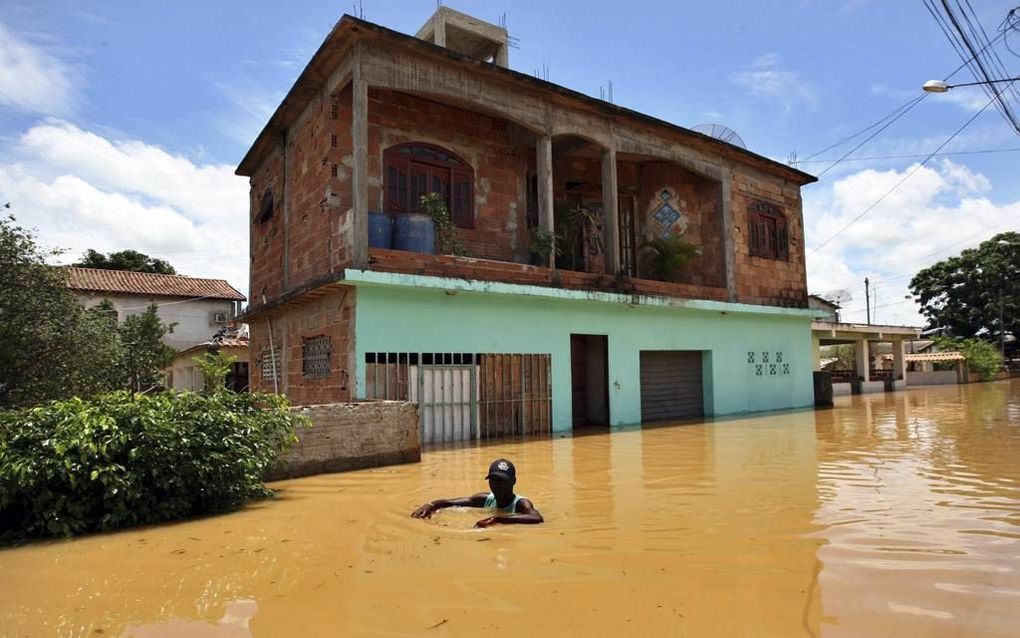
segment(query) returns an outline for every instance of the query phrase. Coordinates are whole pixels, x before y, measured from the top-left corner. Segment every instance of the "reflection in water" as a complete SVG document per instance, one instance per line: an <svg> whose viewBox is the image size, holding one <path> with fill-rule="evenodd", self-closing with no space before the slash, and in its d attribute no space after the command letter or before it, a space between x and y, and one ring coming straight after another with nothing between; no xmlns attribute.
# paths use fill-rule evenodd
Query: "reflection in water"
<svg viewBox="0 0 1020 638"><path fill-rule="evenodd" d="M833 411L784 413L686 426L624 430L609 434L427 452L421 464L283 481L281 498L226 516L0 551L0 635L232 636L518 632L561 634L820 636L1002 636L1013 633L1020 607L1020 384L998 383L842 398ZM411 520L407 514L425 499L479 492L489 460L505 454L519 469L519 492L531 498L547 518L546 525L473 530L479 511L442 510L432 521Z"/></svg>

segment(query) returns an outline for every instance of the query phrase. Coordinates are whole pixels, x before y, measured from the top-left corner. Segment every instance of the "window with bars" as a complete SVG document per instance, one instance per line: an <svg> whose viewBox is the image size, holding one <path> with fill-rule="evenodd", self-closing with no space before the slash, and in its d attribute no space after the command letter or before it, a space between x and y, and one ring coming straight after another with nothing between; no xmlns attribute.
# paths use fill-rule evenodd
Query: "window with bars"
<svg viewBox="0 0 1020 638"><path fill-rule="evenodd" d="M474 227L473 192L474 173L470 165L444 149L431 145L414 143L395 146L384 151L384 176L385 210L391 213L411 213L420 212L420 196L434 192L440 194L448 206L452 221L459 227L470 228Z"/></svg>
<svg viewBox="0 0 1020 638"><path fill-rule="evenodd" d="M270 382L280 379L279 372L282 368L281 353L280 349L271 350L267 348L263 350L259 358L259 365L262 380Z"/></svg>
<svg viewBox="0 0 1020 638"><path fill-rule="evenodd" d="M774 205L764 202L756 202L749 207L748 215L749 239L750 255L768 259L789 261L789 234L787 220L781 209Z"/></svg>
<svg viewBox="0 0 1020 638"><path fill-rule="evenodd" d="M331 345L329 336L318 336L302 339L302 369L304 378L320 378L329 377L331 372L330 363Z"/></svg>

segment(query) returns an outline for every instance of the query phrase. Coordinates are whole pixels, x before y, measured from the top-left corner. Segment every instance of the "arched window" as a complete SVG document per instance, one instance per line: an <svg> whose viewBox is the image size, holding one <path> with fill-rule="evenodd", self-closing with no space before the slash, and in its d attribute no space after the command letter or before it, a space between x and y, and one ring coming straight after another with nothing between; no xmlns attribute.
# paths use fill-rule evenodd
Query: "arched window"
<svg viewBox="0 0 1020 638"><path fill-rule="evenodd" d="M447 203L453 221L458 227L470 228L474 227L473 192L473 171L471 166L447 150L428 144L411 143L391 147L384 152L384 185L385 211L392 213L420 212L420 195L436 192L441 195Z"/></svg>

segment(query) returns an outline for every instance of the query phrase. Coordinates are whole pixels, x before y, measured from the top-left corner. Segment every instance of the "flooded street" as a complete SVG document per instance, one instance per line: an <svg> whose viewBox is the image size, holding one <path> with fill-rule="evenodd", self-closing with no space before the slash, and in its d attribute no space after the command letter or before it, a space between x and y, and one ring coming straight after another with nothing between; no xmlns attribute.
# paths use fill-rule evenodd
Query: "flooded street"
<svg viewBox="0 0 1020 638"><path fill-rule="evenodd" d="M659 427L477 448L429 451L419 464L278 482L280 497L231 515L0 551L0 636L178 636L461 635L469 633L548 635L879 636L1015 636L1020 618L1020 381L839 398L835 410L773 414L678 427ZM430 521L412 520L408 514L425 500L482 492L489 461L505 455L518 465L518 492L530 498L546 517L546 525L472 529L482 510L443 510Z"/></svg>

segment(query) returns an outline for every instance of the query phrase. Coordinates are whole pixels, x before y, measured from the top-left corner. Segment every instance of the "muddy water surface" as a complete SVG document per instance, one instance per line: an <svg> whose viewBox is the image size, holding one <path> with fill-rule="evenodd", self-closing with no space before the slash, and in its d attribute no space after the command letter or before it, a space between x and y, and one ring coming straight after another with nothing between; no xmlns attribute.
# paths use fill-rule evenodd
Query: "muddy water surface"
<svg viewBox="0 0 1020 638"><path fill-rule="evenodd" d="M276 484L281 496L232 515L0 551L0 636L179 636L460 635L471 633L544 635L883 636L1016 636L1020 622L1020 381L844 398L833 411L774 414L744 419L427 453L422 464L315 477ZM502 454L517 462L519 492L531 498L549 521L545 525L473 530L481 512L445 510L431 521L411 520L408 512L427 499L478 492L489 460Z"/></svg>

